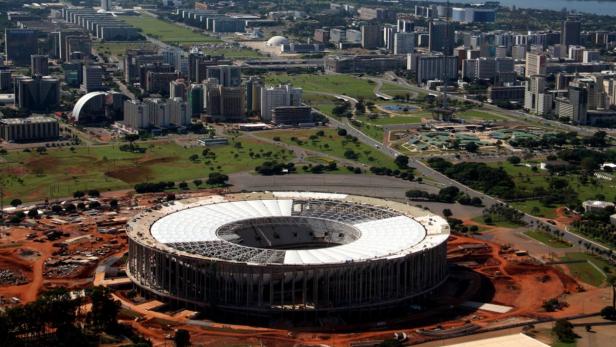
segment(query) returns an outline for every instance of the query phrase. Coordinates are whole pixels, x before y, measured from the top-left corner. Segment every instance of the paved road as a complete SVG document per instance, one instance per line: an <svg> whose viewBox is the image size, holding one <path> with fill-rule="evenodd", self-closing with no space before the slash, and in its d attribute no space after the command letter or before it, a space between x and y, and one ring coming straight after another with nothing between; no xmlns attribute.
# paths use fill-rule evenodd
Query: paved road
<svg viewBox="0 0 616 347"><path fill-rule="evenodd" d="M353 194L385 198L406 202L405 191L412 189L420 189L435 193L438 189L427 184L405 181L398 178L386 176L358 175L331 174L309 175L298 174L279 176L260 176L247 173L238 173L229 175L230 190L235 192L242 191L272 190L277 191L310 191L340 193Z"/></svg>

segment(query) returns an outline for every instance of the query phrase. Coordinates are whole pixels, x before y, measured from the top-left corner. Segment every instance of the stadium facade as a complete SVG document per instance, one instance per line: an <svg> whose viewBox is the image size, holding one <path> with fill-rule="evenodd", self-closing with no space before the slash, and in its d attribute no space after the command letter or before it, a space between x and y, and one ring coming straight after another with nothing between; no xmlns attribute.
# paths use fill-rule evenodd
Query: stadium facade
<svg viewBox="0 0 616 347"><path fill-rule="evenodd" d="M270 317L285 314L312 314L319 316L341 313L364 314L396 308L430 294L447 279L446 242L449 235L449 226L445 220L427 211L400 203L372 198L340 194L284 192L235 194L172 202L148 210L128 222L129 252L127 272L132 281L143 290L158 297L199 309L231 314Z"/></svg>

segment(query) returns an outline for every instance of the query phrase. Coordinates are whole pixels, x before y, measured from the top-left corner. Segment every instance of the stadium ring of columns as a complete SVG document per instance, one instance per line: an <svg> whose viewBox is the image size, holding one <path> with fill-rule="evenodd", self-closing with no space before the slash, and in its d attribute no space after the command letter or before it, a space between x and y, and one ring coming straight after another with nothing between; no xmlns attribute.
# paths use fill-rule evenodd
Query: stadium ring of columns
<svg viewBox="0 0 616 347"><path fill-rule="evenodd" d="M128 222L129 251L127 274L138 287L159 297L201 309L261 316L283 313L311 312L316 314L342 312L368 312L396 306L430 293L447 279L446 243L450 228L444 219L424 210L400 203L372 198L340 194L296 192L261 192L234 194L171 202L147 210Z"/></svg>

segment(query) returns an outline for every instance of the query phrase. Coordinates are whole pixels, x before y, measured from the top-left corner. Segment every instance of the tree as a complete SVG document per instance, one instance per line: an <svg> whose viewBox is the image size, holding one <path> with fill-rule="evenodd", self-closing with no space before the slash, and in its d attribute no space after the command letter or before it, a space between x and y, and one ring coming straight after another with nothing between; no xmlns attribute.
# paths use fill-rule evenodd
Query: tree
<svg viewBox="0 0 616 347"><path fill-rule="evenodd" d="M556 322L553 328L552 327L552 332L556 335L561 342L570 343L574 342L577 337L578 337L573 330L573 325L568 320L564 319L560 319L556 321Z"/></svg>
<svg viewBox="0 0 616 347"><path fill-rule="evenodd" d="M85 196L85 193L82 191L76 191L73 193L73 197L76 198L81 198Z"/></svg>
<svg viewBox="0 0 616 347"><path fill-rule="evenodd" d="M29 210L27 214L29 218L34 218L38 216L38 209L35 207Z"/></svg>
<svg viewBox="0 0 616 347"><path fill-rule="evenodd" d="M88 296L91 300L91 309L85 318L88 324L94 331L105 331L116 327L117 323L117 316L120 310L121 306L120 302L112 298L110 289L102 286L96 286L88 290Z"/></svg>
<svg viewBox="0 0 616 347"><path fill-rule="evenodd" d="M397 155L394 161L396 165L400 168L407 168L409 163L409 157L405 155Z"/></svg>
<svg viewBox="0 0 616 347"><path fill-rule="evenodd" d="M521 159L517 156L510 156L512 157L508 157L507 160L508 162L514 165L517 165L521 163Z"/></svg>
<svg viewBox="0 0 616 347"><path fill-rule="evenodd" d="M100 192L97 190L89 190L88 192L88 196L93 197L98 197L100 196Z"/></svg>
<svg viewBox="0 0 616 347"><path fill-rule="evenodd" d="M445 209L443 209L443 216L447 218L451 217L453 214L451 210L447 208Z"/></svg>
<svg viewBox="0 0 616 347"><path fill-rule="evenodd" d="M174 342L176 346L177 347L183 347L190 346L190 332L184 329L178 329L175 333L174 338Z"/></svg>
<svg viewBox="0 0 616 347"><path fill-rule="evenodd" d="M138 140L139 139L139 135L137 134L126 134L124 139L128 142L131 149L132 151L134 148L134 142Z"/></svg>
<svg viewBox="0 0 616 347"><path fill-rule="evenodd" d="M209 185L226 185L228 180L228 176L224 174L217 172L213 172L211 173L210 173L206 182Z"/></svg>
<svg viewBox="0 0 616 347"><path fill-rule="evenodd" d="M11 206L16 207L22 204L22 201L19 199L13 199L10 203Z"/></svg>
<svg viewBox="0 0 616 347"><path fill-rule="evenodd" d="M184 182L180 182L178 186L179 186L180 189L184 190L188 189L188 183Z"/></svg>
<svg viewBox="0 0 616 347"><path fill-rule="evenodd" d="M616 308L615 308L612 306L606 306L600 311L600 315L605 319L612 320L616 320Z"/></svg>
<svg viewBox="0 0 616 347"><path fill-rule="evenodd" d="M609 285L612 287L612 306L615 310L616 308L616 276L612 275L610 275L607 280Z"/></svg>
<svg viewBox="0 0 616 347"><path fill-rule="evenodd" d="M197 161L199 158L200 157L196 154L191 154L193 155L189 156L189 160L193 162Z"/></svg>
<svg viewBox="0 0 616 347"><path fill-rule="evenodd" d="M110 208L115 209L117 209L119 206L119 202L117 201L119 200L113 199L109 202Z"/></svg>
<svg viewBox="0 0 616 347"><path fill-rule="evenodd" d="M343 128L338 128L337 130L337 134L340 136L346 136L347 134L347 130Z"/></svg>
<svg viewBox="0 0 616 347"><path fill-rule="evenodd" d="M479 147L475 142L471 141L472 142L468 142L465 146L465 150L469 152L474 153L478 150Z"/></svg>
<svg viewBox="0 0 616 347"><path fill-rule="evenodd" d="M193 184L198 187L201 185L202 185L203 181L200 179L195 179L194 181L193 179Z"/></svg>

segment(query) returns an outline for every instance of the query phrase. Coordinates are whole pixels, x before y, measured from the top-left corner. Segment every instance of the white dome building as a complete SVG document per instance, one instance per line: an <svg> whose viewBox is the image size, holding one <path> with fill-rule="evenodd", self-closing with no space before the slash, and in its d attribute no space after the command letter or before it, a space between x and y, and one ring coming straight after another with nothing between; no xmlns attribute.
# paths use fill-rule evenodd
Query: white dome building
<svg viewBox="0 0 616 347"><path fill-rule="evenodd" d="M273 37L269 39L266 43L267 46L274 47L278 47L284 44L288 44L289 42L287 38L283 36L273 36Z"/></svg>

